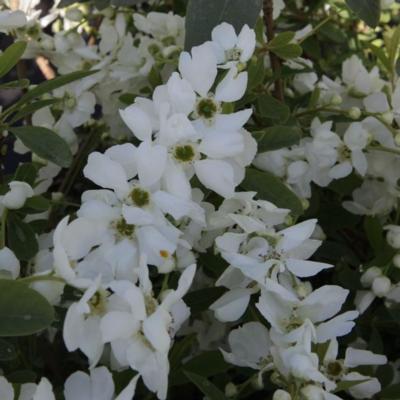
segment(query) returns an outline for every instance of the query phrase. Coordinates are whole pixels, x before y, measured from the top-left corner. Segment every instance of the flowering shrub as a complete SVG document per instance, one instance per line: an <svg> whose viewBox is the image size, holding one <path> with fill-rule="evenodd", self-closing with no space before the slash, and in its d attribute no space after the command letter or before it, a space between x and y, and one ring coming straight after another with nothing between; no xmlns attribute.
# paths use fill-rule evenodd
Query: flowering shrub
<svg viewBox="0 0 400 400"><path fill-rule="evenodd" d="M118 0L74 1L4 0L0 5L0 31L5 44L0 55L1 125L0 188L0 400L107 400L205 398L211 400L236 399L311 400L400 399L399 346L400 302L400 154L399 5L389 0L331 0L326 2L302 0L162 0L158 1Z"/></svg>

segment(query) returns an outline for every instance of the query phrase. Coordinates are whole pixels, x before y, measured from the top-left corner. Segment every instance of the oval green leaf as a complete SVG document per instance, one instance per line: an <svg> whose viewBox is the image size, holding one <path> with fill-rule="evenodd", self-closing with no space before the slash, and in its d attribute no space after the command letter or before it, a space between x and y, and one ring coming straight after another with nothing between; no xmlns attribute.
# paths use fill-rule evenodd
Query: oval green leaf
<svg viewBox="0 0 400 400"><path fill-rule="evenodd" d="M26 126L22 127L15 127L9 128L9 131L15 135L23 144L40 157L52 162L62 167L68 167L72 161L72 154L67 142L58 135L52 131L43 127Z"/></svg>
<svg viewBox="0 0 400 400"><path fill-rule="evenodd" d="M50 326L54 318L54 312L53 308L44 297L37 292L21 282L10 280L0 280L0 337L21 336L30 335L41 331Z"/></svg>
<svg viewBox="0 0 400 400"><path fill-rule="evenodd" d="M27 42L19 41L14 43L5 50L3 54L0 55L0 77L2 77L8 73L18 62L22 56L26 48Z"/></svg>

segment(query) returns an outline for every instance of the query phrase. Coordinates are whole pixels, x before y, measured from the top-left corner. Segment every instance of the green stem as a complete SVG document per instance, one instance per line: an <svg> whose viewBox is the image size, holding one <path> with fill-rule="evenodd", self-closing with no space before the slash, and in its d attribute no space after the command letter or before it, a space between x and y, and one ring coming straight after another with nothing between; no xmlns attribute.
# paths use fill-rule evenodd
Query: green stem
<svg viewBox="0 0 400 400"><path fill-rule="evenodd" d="M6 226L7 220L8 210L9 209L5 208L2 215L1 220L0 242L0 248L4 248L6 244Z"/></svg>
<svg viewBox="0 0 400 400"><path fill-rule="evenodd" d="M56 282L65 283L64 279L60 277L55 276L51 274L47 274L49 275L39 275L26 277L18 279L19 282L31 284L30 283L36 282L47 281L52 281Z"/></svg>
<svg viewBox="0 0 400 400"><path fill-rule="evenodd" d="M375 146L370 146L369 145L368 150L373 150L385 152L393 154L400 155L400 149L390 148L385 146L379 145Z"/></svg>
<svg viewBox="0 0 400 400"><path fill-rule="evenodd" d="M326 107L320 107L316 108L303 111L294 115L294 117L300 117L319 112L325 112L341 114L346 115L348 114L348 112L344 110Z"/></svg>
<svg viewBox="0 0 400 400"><path fill-rule="evenodd" d="M307 39L313 35L324 25L332 19L332 16L329 16L326 18L318 24L311 31L298 41L299 46L301 44Z"/></svg>

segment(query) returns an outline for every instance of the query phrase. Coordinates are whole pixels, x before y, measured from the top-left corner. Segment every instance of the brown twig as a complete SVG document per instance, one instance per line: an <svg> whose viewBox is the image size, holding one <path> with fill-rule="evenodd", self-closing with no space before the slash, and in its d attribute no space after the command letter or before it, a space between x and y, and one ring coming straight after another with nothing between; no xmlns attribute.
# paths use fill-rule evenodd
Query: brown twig
<svg viewBox="0 0 400 400"><path fill-rule="evenodd" d="M283 86L283 82L280 76L281 74L281 62L278 56L271 52L270 53L271 66L274 73L275 79L275 87L274 94L277 99L283 102L284 98ZM273 16L273 0L264 0L263 5L264 17L264 21L266 28L267 38L270 42L275 36Z"/></svg>

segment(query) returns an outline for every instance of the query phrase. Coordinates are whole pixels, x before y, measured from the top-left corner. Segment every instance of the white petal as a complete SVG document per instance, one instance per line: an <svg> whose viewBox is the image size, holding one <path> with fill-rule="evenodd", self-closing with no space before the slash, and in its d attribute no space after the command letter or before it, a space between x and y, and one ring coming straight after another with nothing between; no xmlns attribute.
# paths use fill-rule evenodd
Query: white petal
<svg viewBox="0 0 400 400"><path fill-rule="evenodd" d="M148 187L158 182L161 178L164 173L167 160L167 150L164 146L156 145L152 146L149 142L144 142L138 147L137 156L137 165L138 173L140 180L141 184Z"/></svg>
<svg viewBox="0 0 400 400"><path fill-rule="evenodd" d="M217 319L222 322L230 322L238 320L242 316L246 310L250 300L251 290L247 289L235 289L230 291L229 291L222 296L210 306L210 309L213 310Z"/></svg>
<svg viewBox="0 0 400 400"><path fill-rule="evenodd" d="M215 99L218 101L227 102L234 102L242 98L246 91L247 87L248 80L248 76L247 72L242 72L238 74L236 68L232 68L218 85L216 89Z"/></svg>
<svg viewBox="0 0 400 400"><path fill-rule="evenodd" d="M348 347L346 351L345 358L345 366L351 368L356 367L362 365L383 365L387 363L387 357L383 355L375 354L373 352L366 350L362 350Z"/></svg>
<svg viewBox="0 0 400 400"><path fill-rule="evenodd" d="M325 263L318 262L305 260L291 259L287 259L285 263L288 270L298 277L302 278L314 276L324 269L332 268L333 265Z"/></svg>
<svg viewBox="0 0 400 400"><path fill-rule="evenodd" d="M234 174L232 166L227 162L220 160L212 160L208 159L195 162L194 165L197 177L204 186L212 190L224 198L231 198L234 194L235 187L234 178Z"/></svg>
<svg viewBox="0 0 400 400"><path fill-rule="evenodd" d="M105 343L113 341L119 339L125 339L130 337L139 330L140 326L140 321L133 319L133 315L127 312L117 311L111 311L104 316L101 320L100 324L100 328L102 335L103 340Z"/></svg>
<svg viewBox="0 0 400 400"><path fill-rule="evenodd" d="M151 121L147 113L142 110L138 105L134 104L120 111L120 115L122 119L129 128L138 139L142 141L147 141L151 140L152 130L152 126Z"/></svg>

